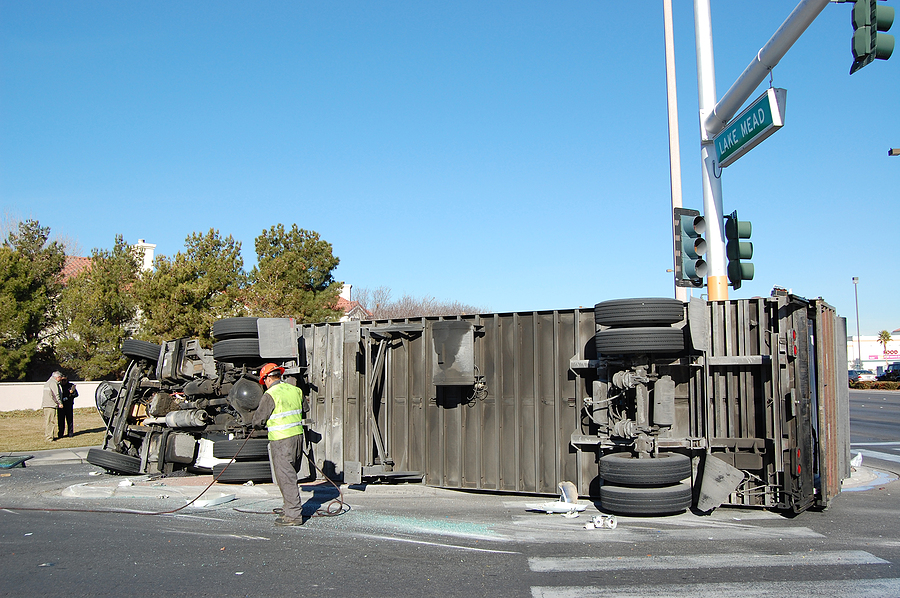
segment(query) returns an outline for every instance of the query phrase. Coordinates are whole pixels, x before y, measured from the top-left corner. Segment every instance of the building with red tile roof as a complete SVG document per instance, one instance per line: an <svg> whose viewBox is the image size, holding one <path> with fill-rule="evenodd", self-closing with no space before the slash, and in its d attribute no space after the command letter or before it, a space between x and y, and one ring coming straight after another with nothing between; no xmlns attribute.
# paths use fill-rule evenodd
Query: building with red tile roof
<svg viewBox="0 0 900 598"><path fill-rule="evenodd" d="M344 284L342 291L335 304L335 308L341 310L344 314L340 319L341 321L356 320L367 320L373 318L373 314L364 308L356 301L351 301L351 293L352 285Z"/></svg>
<svg viewBox="0 0 900 598"><path fill-rule="evenodd" d="M92 261L90 257L70 256L66 256L64 265L61 274L61 279L63 284L66 284L69 279L90 268Z"/></svg>

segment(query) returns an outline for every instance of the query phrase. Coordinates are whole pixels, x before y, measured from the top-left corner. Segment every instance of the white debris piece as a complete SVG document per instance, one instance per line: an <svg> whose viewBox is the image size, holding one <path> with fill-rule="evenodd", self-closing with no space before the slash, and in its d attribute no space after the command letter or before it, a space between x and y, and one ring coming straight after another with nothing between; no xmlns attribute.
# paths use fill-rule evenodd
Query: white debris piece
<svg viewBox="0 0 900 598"><path fill-rule="evenodd" d="M862 464L863 457L861 453L858 453L851 459L850 463L852 467L860 467Z"/></svg>
<svg viewBox="0 0 900 598"><path fill-rule="evenodd" d="M586 504L579 504L567 503L559 501L554 502L536 503L525 504L528 510L541 511L549 514L556 513L563 514L573 512L581 512L585 510L587 506Z"/></svg>
<svg viewBox="0 0 900 598"><path fill-rule="evenodd" d="M547 513L558 513L563 514L569 517L575 517L580 512L585 511L587 504L577 504L578 495L576 486L572 482L565 481L558 484L561 492L560 499L554 502L536 503L525 504L528 510L543 511Z"/></svg>
<svg viewBox="0 0 900 598"><path fill-rule="evenodd" d="M219 493L209 497L197 500L192 503L192 506L200 508L214 506L235 500L235 494L231 493L228 494L224 493Z"/></svg>
<svg viewBox="0 0 900 598"><path fill-rule="evenodd" d="M560 491L560 501L568 503L577 503L578 497L577 487L571 482L567 481L563 481L558 484Z"/></svg>
<svg viewBox="0 0 900 598"><path fill-rule="evenodd" d="M604 528L611 529L616 529L617 525L617 520L615 516L609 515L599 515L591 518L589 522L585 524L584 529L600 529Z"/></svg>

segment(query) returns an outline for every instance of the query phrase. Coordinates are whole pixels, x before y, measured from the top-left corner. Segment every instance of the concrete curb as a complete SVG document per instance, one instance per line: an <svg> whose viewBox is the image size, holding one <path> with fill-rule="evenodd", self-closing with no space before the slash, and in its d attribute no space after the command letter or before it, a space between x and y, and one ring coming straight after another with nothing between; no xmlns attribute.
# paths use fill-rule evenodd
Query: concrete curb
<svg viewBox="0 0 900 598"><path fill-rule="evenodd" d="M869 489L892 482L898 479L898 476L892 473L873 469L865 466L851 467L851 477L842 481L842 491L861 491Z"/></svg>
<svg viewBox="0 0 900 598"><path fill-rule="evenodd" d="M77 448L54 449L35 451L3 452L3 456L31 456L32 458L25 462L26 466L43 465L78 462L83 463L87 463L86 458L87 454L91 447L81 447Z"/></svg>
<svg viewBox="0 0 900 598"><path fill-rule="evenodd" d="M64 495L85 498L128 497L143 498L177 494L192 498L212 481L211 476L197 475L173 477L138 476L126 477L103 474L108 478L96 482L71 486L64 491ZM458 495L459 491L414 484L392 485L343 485L340 486L345 494L361 494L413 498L427 496ZM23 464L27 467L68 463L87 463L86 456L91 447L74 448L2 453L11 456L33 456ZM863 466L851 467L851 477L843 480L842 491L856 491L865 490L897 480L897 475ZM280 498L280 492L275 483L265 483L248 486L240 484L220 484L216 483L206 494L228 493L247 498ZM330 486L328 482L301 484L301 491L312 492L323 484ZM131 480L131 485L118 485L126 480Z"/></svg>

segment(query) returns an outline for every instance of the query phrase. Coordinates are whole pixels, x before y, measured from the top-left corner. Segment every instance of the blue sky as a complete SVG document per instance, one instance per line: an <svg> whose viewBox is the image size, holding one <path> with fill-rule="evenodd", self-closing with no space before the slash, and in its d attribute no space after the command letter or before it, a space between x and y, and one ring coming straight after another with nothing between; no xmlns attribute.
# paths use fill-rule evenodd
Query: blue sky
<svg viewBox="0 0 900 598"><path fill-rule="evenodd" d="M0 0L0 210L19 218L34 218L83 249L111 248L116 234L157 244L157 253L173 256L189 234L214 228L241 241L248 270L255 258L254 237L277 222L318 231L341 260L335 277L357 287L390 287L394 294L462 301L494 312L571 308L619 297L674 296L671 274L670 205L662 2L68 2ZM860 328L864 335L900 328L897 246L900 157L887 157L888 147L900 147L900 53L850 76L850 4L830 4L774 70L774 86L787 88L786 126L723 172L724 209L753 222L756 276L730 297L767 296L775 284L807 297L822 297L848 318L849 333L856 334L853 276L859 277ZM718 97L723 94L793 9L794 1L712 1ZM675 33L684 206L701 209L698 106L692 1L675 0Z"/></svg>

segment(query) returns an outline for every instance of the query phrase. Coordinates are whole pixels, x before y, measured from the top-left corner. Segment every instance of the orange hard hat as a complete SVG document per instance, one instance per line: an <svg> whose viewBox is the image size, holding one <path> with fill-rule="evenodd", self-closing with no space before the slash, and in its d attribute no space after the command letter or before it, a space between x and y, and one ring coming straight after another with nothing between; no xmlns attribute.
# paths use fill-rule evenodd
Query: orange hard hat
<svg viewBox="0 0 900 598"><path fill-rule="evenodd" d="M278 370L280 374L283 374L286 369L274 363L267 363L262 366L260 372L259 383L263 384L266 377L274 370Z"/></svg>

